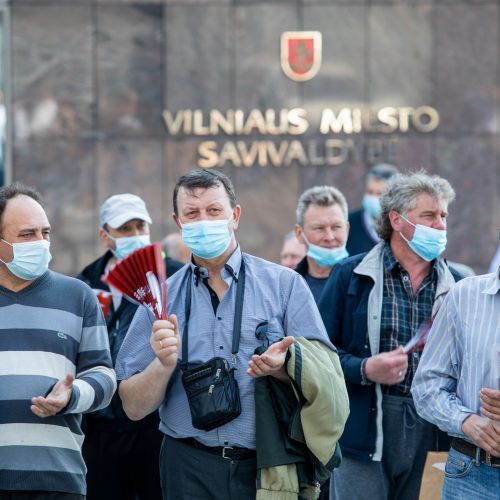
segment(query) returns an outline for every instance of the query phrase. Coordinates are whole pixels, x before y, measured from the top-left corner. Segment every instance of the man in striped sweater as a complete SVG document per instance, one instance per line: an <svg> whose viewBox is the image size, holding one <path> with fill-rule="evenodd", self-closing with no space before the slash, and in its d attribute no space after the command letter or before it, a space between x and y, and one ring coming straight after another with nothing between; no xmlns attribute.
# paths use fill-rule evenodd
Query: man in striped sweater
<svg viewBox="0 0 500 500"><path fill-rule="evenodd" d="M111 362L105 324L97 299L89 287L80 281L47 270L51 257L49 250L50 225L37 192L18 183L0 189L0 499L73 500L85 498L85 466L81 453L83 437L80 427L81 413L106 407L116 388L116 381Z"/></svg>

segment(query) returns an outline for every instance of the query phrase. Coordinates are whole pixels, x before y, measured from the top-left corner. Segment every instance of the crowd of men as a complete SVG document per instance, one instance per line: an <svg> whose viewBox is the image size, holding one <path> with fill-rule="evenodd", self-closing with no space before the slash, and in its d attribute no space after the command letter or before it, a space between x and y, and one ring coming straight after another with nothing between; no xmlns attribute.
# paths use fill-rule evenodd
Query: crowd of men
<svg viewBox="0 0 500 500"><path fill-rule="evenodd" d="M374 499L417 500L428 451L449 450L443 489L444 499L497 499L500 485L500 270L464 279L463 268L442 258L447 244L446 217L456 193L446 179L420 171L401 175L393 165L379 164L368 170L361 210L350 212L344 195L334 186L314 186L298 197L295 229L286 235L279 265L246 253L235 238L243 212L229 176L215 170L195 169L179 178L173 191L173 219L180 233L164 239L168 277L167 318L160 320L101 279L104 274L134 251L150 244L151 217L143 199L130 193L112 195L101 205L98 234L105 253L72 279L50 270L50 224L37 191L17 183L0 190L0 500L118 500L273 499L326 498L341 500Z"/></svg>

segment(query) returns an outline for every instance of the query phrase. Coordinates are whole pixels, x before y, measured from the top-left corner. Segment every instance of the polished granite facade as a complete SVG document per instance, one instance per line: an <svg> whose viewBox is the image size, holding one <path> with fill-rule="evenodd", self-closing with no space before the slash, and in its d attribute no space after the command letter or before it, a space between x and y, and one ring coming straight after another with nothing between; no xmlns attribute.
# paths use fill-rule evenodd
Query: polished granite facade
<svg viewBox="0 0 500 500"><path fill-rule="evenodd" d="M433 133L392 134L394 160L403 170L421 168L448 178L457 191L457 200L450 208L448 257L484 271L496 247L500 222L500 110L500 3L495 0L133 0L11 0L11 63L13 134L13 179L36 185L44 195L53 229L54 269L73 275L101 252L97 237L98 207L107 196L128 190L146 198L154 221L152 233L155 240L173 230L171 194L177 176L196 165L198 144L207 138L169 135L161 116L164 109L288 109L299 107L307 109L431 105L440 112L440 125ZM276 261L284 234L293 227L296 201L301 191L315 184L334 184L344 192L352 209L360 204L367 158L359 155L338 166L292 164L286 167L223 167L233 179L244 211L238 237L244 250ZM279 34L290 30L320 30L323 35L323 64L317 76L305 84L293 82L282 73L279 62ZM325 140L317 132L318 124L313 119L305 140ZM363 144L380 136L362 132L352 139ZM221 134L213 140L229 140Z"/></svg>

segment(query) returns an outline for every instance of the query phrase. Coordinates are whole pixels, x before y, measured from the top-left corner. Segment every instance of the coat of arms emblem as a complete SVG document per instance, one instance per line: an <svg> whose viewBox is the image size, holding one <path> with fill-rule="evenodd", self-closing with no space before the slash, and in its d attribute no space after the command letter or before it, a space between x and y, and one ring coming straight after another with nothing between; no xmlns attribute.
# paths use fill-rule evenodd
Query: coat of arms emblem
<svg viewBox="0 0 500 500"><path fill-rule="evenodd" d="M321 32L315 31L288 31L281 34L281 65L284 72L289 78L295 81L302 82L312 79L318 72L321 66L322 44L322 36Z"/></svg>

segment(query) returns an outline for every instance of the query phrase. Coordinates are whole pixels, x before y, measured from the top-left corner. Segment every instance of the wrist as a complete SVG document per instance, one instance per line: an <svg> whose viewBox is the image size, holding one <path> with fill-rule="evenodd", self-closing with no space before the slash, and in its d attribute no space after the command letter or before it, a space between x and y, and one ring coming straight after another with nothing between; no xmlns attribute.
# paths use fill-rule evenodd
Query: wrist
<svg viewBox="0 0 500 500"><path fill-rule="evenodd" d="M369 358L364 358L361 363L360 368L361 381L361 385L370 385L373 383L368 377L366 373L366 366Z"/></svg>
<svg viewBox="0 0 500 500"><path fill-rule="evenodd" d="M477 421L477 419L481 419L482 417L474 413L471 413L466 416L462 422L461 426L461 430L465 435L471 439L472 439L472 431Z"/></svg>
<svg viewBox="0 0 500 500"><path fill-rule="evenodd" d="M271 375L282 382L289 383L290 383L290 378L286 370L284 364L280 369L272 373Z"/></svg>

